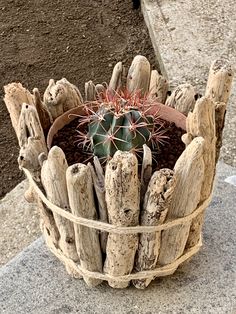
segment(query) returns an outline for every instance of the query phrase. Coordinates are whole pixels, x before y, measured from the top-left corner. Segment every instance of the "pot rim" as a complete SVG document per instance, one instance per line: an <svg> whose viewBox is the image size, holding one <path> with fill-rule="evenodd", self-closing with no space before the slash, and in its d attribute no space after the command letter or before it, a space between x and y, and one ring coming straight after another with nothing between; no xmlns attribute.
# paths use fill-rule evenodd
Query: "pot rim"
<svg viewBox="0 0 236 314"><path fill-rule="evenodd" d="M150 107L147 112L148 114L153 115L157 113L157 110L160 118L169 122L173 122L178 127L185 131L186 131L186 116L180 112L173 108L160 103L156 103L155 105L150 105ZM47 137L47 148L50 150L52 144L53 138L58 131L62 129L65 125L67 125L75 119L80 115L84 115L83 109L83 105L76 107L69 110L65 112L61 115L55 119L50 128Z"/></svg>

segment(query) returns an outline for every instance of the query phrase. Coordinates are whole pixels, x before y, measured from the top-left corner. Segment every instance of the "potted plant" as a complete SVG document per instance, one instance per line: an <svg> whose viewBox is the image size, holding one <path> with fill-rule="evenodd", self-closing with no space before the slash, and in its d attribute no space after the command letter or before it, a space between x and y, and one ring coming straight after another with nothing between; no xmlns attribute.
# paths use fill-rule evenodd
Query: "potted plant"
<svg viewBox="0 0 236 314"><path fill-rule="evenodd" d="M123 87L123 67L121 61L115 66L108 86L95 85L90 81L85 84L85 102L76 86L63 79L57 82L50 80L42 101L37 88L31 94L20 85L9 84L5 89L5 101L18 137L20 146L19 165L25 172L30 182L30 189L25 196L30 200L37 200L41 217L41 226L47 244L52 251L66 266L69 273L76 277L83 277L88 285L95 286L105 280L114 288L126 288L131 281L138 288L146 288L155 277L172 274L180 264L197 252L201 245L201 231L204 210L210 202L216 163L218 158L225 113L232 77L232 71L229 65L216 60L211 67L205 96L197 99L194 89L190 84L179 85L167 99L168 83L156 70L151 71L149 61L144 56L136 56L131 64L126 81L126 88ZM75 141L79 148L73 147Z"/></svg>

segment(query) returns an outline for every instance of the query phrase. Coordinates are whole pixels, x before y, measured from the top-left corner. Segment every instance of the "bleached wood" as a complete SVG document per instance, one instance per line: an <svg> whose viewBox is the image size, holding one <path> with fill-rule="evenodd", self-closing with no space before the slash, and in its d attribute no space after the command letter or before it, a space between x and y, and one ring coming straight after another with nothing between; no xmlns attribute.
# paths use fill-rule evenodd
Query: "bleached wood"
<svg viewBox="0 0 236 314"><path fill-rule="evenodd" d="M127 88L129 92L131 92L140 91L141 95L145 95L148 92L149 88L150 79L151 71L150 64L145 56L137 55L133 60L128 72L127 81Z"/></svg>
<svg viewBox="0 0 236 314"><path fill-rule="evenodd" d="M196 92L194 88L191 84L186 83L178 86L173 90L171 94L167 99L165 104L171 107L176 109L182 113L186 115L191 111L194 109L195 102L196 102L195 98Z"/></svg>
<svg viewBox="0 0 236 314"><path fill-rule="evenodd" d="M109 84L108 88L112 91L115 91L121 88L122 83L122 79L123 67L122 62L118 62L114 67L111 78Z"/></svg>
<svg viewBox="0 0 236 314"><path fill-rule="evenodd" d="M55 245L58 246L58 242L60 237L60 235L58 230L52 213L51 210L47 208L45 204L38 198L37 197L38 207L39 213L43 224L46 229L48 234Z"/></svg>
<svg viewBox="0 0 236 314"><path fill-rule="evenodd" d="M20 168L24 167L29 170L35 179L39 178L40 165L38 160L38 156L42 153L47 154L47 149L44 135L43 130L40 123L37 111L34 105L23 104L22 107L21 112L18 123L18 127L17 131L20 150L18 161Z"/></svg>
<svg viewBox="0 0 236 314"><path fill-rule="evenodd" d="M142 225L155 225L162 224L165 220L173 195L173 191L176 183L173 170L167 169L162 169L159 171L154 172L151 179L149 183L144 202L140 220ZM156 232L154 233L144 233L140 234L138 250L136 255L135 262L135 270L140 271L154 269L156 268L160 247L161 236L161 232ZM147 287L154 278L150 278L148 279L138 280L132 281L136 288L143 289Z"/></svg>
<svg viewBox="0 0 236 314"><path fill-rule="evenodd" d="M105 180L103 170L98 158L95 155L94 160L94 167L89 163L88 165L90 168L93 180L93 183L95 191L97 198L99 214L99 219L103 222L108 222L107 207L105 199ZM100 240L102 252L106 253L106 248L108 233L103 231L101 231L100 236Z"/></svg>
<svg viewBox="0 0 236 314"><path fill-rule="evenodd" d="M66 176L70 207L74 215L90 219L96 219L97 215L94 201L93 190L93 186L92 177L89 166L82 164L77 163L71 166L67 169ZM86 227L74 224L76 246L78 254L80 259L80 263L82 267L90 271L102 272L102 257L99 239L99 234L96 230ZM101 283L101 280L99 280L84 276L84 281L90 286L95 286Z"/></svg>
<svg viewBox="0 0 236 314"><path fill-rule="evenodd" d="M105 179L106 201L107 205L109 222L115 225L122 226L133 226L138 225L139 217L140 189L140 185L138 177L138 164L136 156L133 153L117 151L108 163L106 168ZM123 275L131 273L134 265L134 259L138 244L138 235L136 234L129 235L109 234L107 244L107 256L105 261L104 270L105 273L115 276ZM124 288L128 286L129 282L121 282L113 280L109 280L109 285L115 288Z"/></svg>
<svg viewBox="0 0 236 314"><path fill-rule="evenodd" d="M204 179L204 173L205 167L203 157L203 152L205 144L205 140L201 137L196 137L186 148L177 161L175 165L174 170L176 180L176 184L167 216L167 219L170 220L186 216L194 211L199 203L201 198L201 189ZM162 232L161 241L160 253L158 261L162 266L172 262L182 255L188 238L191 222L187 222L186 224L176 226Z"/></svg>
<svg viewBox="0 0 236 314"><path fill-rule="evenodd" d="M18 123L21 111L21 108L24 102L30 105L34 105L33 96L27 89L23 87L21 83L11 83L3 87L5 92L4 100L11 118L12 125L15 131L17 136L18 136Z"/></svg>
<svg viewBox="0 0 236 314"><path fill-rule="evenodd" d="M42 127L46 135L51 125L52 121L50 120L50 116L46 106L45 107L43 103L41 100L40 94L38 88L34 88L33 91L34 98L34 102L36 109L38 113L39 119Z"/></svg>
<svg viewBox="0 0 236 314"><path fill-rule="evenodd" d="M164 104L166 100L169 84L165 77L164 77L160 74L159 74L157 70L152 70L151 72L149 90L149 95L150 97L155 99L156 101L161 103Z"/></svg>
<svg viewBox="0 0 236 314"><path fill-rule="evenodd" d="M48 157L43 163L41 173L41 181L46 193L48 200L54 204L68 211L69 211L69 203L66 182L66 171L68 167L66 159L62 149L54 145L49 152ZM60 235L59 246L64 254L69 258L75 261L78 261L78 255L76 251L74 230L73 223L66 219L55 213L53 215Z"/></svg>
<svg viewBox="0 0 236 314"><path fill-rule="evenodd" d="M199 136L203 137L206 142L203 153L204 157L205 168L205 172L203 185L201 189L201 201L203 201L209 197L211 193L213 184L213 180L215 172L215 147L216 143L215 128L215 107L214 103L210 98L203 97L198 99L195 106L194 111L188 115L186 122L187 133L191 134L192 138Z"/></svg>
<svg viewBox="0 0 236 314"><path fill-rule="evenodd" d="M101 98L101 95L105 93L105 87L101 84L96 84L95 88L96 96L99 97L100 96Z"/></svg>
<svg viewBox="0 0 236 314"><path fill-rule="evenodd" d="M69 110L82 104L83 100L81 95L78 89L75 85L72 84L64 78L56 82L52 79L49 80L49 84L46 90L45 91L43 99L45 105L50 113L53 120L54 120L65 112Z"/></svg>
<svg viewBox="0 0 236 314"><path fill-rule="evenodd" d="M85 85L85 101L94 101L95 99L95 86L93 82L94 81L89 80L91 81L86 82Z"/></svg>
<svg viewBox="0 0 236 314"><path fill-rule="evenodd" d="M205 95L210 98L216 102L224 102L226 105L227 103L230 95L233 78L233 70L231 65L228 61L219 59L214 61L213 61L212 65L211 65L208 78Z"/></svg>
<svg viewBox="0 0 236 314"><path fill-rule="evenodd" d="M143 157L142 161L141 178L141 193L140 191L141 205L145 194L150 180L152 175L152 153L150 148L145 144L143 146Z"/></svg>
<svg viewBox="0 0 236 314"><path fill-rule="evenodd" d="M205 164L210 167L210 175L208 174L206 182L202 188L203 192L207 184L209 188L205 193L202 193L202 199L204 199L209 192L213 187L213 183L215 172L215 168L212 159L214 158L216 164L220 154L220 150L222 143L222 134L224 125L225 115L227 103L229 99L232 84L233 76L233 70L229 62L224 60L215 60L212 64L209 73L206 89L206 96L214 101L213 105L215 110L214 121L214 127L212 123L208 126L206 124L204 125L206 129L208 128L215 129L215 153L214 150L214 145L212 139L212 134L205 134L209 142L208 148L205 154ZM197 242L200 237L204 219L204 213L200 213L193 221L191 226L188 240L186 246L187 249L193 247Z"/></svg>

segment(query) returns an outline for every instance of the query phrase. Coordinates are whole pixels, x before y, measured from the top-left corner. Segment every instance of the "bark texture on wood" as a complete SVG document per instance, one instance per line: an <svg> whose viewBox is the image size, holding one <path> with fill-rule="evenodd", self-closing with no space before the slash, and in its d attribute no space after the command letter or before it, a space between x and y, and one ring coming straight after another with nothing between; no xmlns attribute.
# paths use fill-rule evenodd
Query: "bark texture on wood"
<svg viewBox="0 0 236 314"><path fill-rule="evenodd" d="M121 88L122 84L122 80L123 68L122 62L118 62L114 67L113 71L109 84L109 88L111 91L115 91Z"/></svg>
<svg viewBox="0 0 236 314"><path fill-rule="evenodd" d="M48 157L43 163L41 173L41 180L47 196L48 200L54 204L64 209L69 211L69 204L66 181L66 171L68 167L66 159L64 154L62 150L58 147L54 145L49 152ZM76 251L74 230L73 223L66 219L55 213L53 215L60 235L59 246L64 254L66 256L74 261L78 261L78 255Z"/></svg>
<svg viewBox="0 0 236 314"><path fill-rule="evenodd" d="M94 86L93 81L89 80L91 81L86 82L85 85L85 101L94 101L95 99L95 84Z"/></svg>
<svg viewBox="0 0 236 314"><path fill-rule="evenodd" d="M166 101L166 105L174 108L186 115L191 111L194 109L195 102L196 102L195 98L196 92L194 88L191 84L186 83L178 86L173 91Z"/></svg>
<svg viewBox="0 0 236 314"><path fill-rule="evenodd" d="M146 192L148 185L152 175L152 153L150 148L145 144L143 146L143 158L142 162L141 179L141 190L140 195L141 205L143 202L144 196Z"/></svg>
<svg viewBox="0 0 236 314"><path fill-rule="evenodd" d="M43 130L40 123L39 119L38 114L34 105L23 104L21 112L18 123L18 127L17 131L20 149L19 158L18 156L18 161L20 168L24 167L30 171L34 178L38 180L39 176L40 166L38 159L38 156L42 153L47 154L47 149L44 136Z"/></svg>
<svg viewBox="0 0 236 314"><path fill-rule="evenodd" d="M99 219L103 222L108 222L107 207L105 199L105 179L102 167L98 159L95 155L94 160L94 168L91 164L87 164L90 168L93 180L93 183L95 191L97 198L99 214ZM108 233L103 231L101 231L100 238L102 252L106 253L106 248Z"/></svg>
<svg viewBox="0 0 236 314"><path fill-rule="evenodd" d="M163 104L165 103L169 86L169 84L165 77L159 74L157 70L152 70L151 73L149 89L149 96L159 102Z"/></svg>
<svg viewBox="0 0 236 314"><path fill-rule="evenodd" d="M233 71L232 67L228 61L219 59L221 60L215 60L212 64L209 73L208 81L207 82L206 91L205 95L210 98L216 102L223 102L227 104L230 95L233 78Z"/></svg>
<svg viewBox="0 0 236 314"><path fill-rule="evenodd" d="M205 141L202 137L197 137L188 145L177 161L174 170L176 180L176 184L167 216L168 220L184 217L192 213L197 207L201 198L201 189L204 178L204 171L205 169L203 157L203 153ZM185 224L179 225L169 229L162 231L160 253L158 261L161 265L169 264L182 255L188 238L191 222L191 221Z"/></svg>
<svg viewBox="0 0 236 314"><path fill-rule="evenodd" d="M140 91L141 95L145 95L148 91L149 90L150 76L151 72L150 65L146 57L139 55L133 59L133 60L128 72L127 81L127 87L128 91L132 93L136 91Z"/></svg>
<svg viewBox="0 0 236 314"><path fill-rule="evenodd" d="M12 124L18 138L18 123L23 103L29 104L30 105L34 105L33 96L27 89L23 87L21 83L11 83L3 87L5 92L4 100L6 105L11 119Z"/></svg>
<svg viewBox="0 0 236 314"><path fill-rule="evenodd" d="M96 219L97 215L94 201L92 177L89 166L82 164L74 164L67 169L66 176L70 207L74 215L77 216L90 219ZM74 224L76 246L80 261L81 266L89 271L102 272L102 257L99 239L99 235L98 231L93 229L76 224ZM101 283L101 280L100 280L85 276L84 279L89 286L95 286Z"/></svg>
<svg viewBox="0 0 236 314"><path fill-rule="evenodd" d="M173 170L167 169L161 169L160 171L156 171L153 175L149 183L141 213L141 225L152 225L150 226L161 224L165 221L167 213L169 209L175 187L175 183L176 183ZM138 250L136 255L135 264L135 269L139 271L155 269L157 265L157 262L159 254L161 237L161 232L157 232L153 233L144 233L140 234ZM138 288L143 289L147 287L154 278L148 278L150 279L136 280L132 283Z"/></svg>
<svg viewBox="0 0 236 314"><path fill-rule="evenodd" d="M38 198L38 207L40 216L42 220L42 222L48 234L55 245L57 248L60 235L56 225L53 215L50 209L48 209L44 203Z"/></svg>
<svg viewBox="0 0 236 314"><path fill-rule="evenodd" d="M133 153L117 151L110 162L108 162L105 175L106 202L107 204L109 223L120 226L133 226L138 225L139 221L140 186L138 175L138 164L136 156ZM134 265L134 259L138 244L138 234L122 235L112 233L108 235L107 248L107 256L104 267L104 272L116 276L123 275L131 273ZM124 288L128 286L129 282L121 282L113 280L109 280L109 285L115 288Z"/></svg>
<svg viewBox="0 0 236 314"><path fill-rule="evenodd" d="M45 106L41 100L40 94L38 89L34 87L33 92L34 98L34 102L36 109L37 110L40 122L45 134L47 134L52 122L50 119L50 116L46 106Z"/></svg>
<svg viewBox="0 0 236 314"><path fill-rule="evenodd" d="M43 96L44 103L50 113L52 119L54 120L65 112L69 110L82 104L83 100L81 95L78 89L75 85L72 84L64 78L56 82L52 79L50 79L49 84L46 90L45 89L44 98Z"/></svg>

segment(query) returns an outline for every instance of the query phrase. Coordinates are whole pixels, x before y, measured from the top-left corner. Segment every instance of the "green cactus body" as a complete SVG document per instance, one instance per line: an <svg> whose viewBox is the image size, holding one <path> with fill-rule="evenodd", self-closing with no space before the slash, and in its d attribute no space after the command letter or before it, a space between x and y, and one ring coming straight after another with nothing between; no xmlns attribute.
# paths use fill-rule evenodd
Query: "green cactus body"
<svg viewBox="0 0 236 314"><path fill-rule="evenodd" d="M144 144L148 145L151 139L154 122L152 116L144 116L144 114L135 108L131 108L128 110L123 110L116 113L115 109L101 108L93 118L88 127L88 136L92 145L94 155L98 156L100 158L105 158L112 157L117 150L125 151L129 151L141 149Z"/></svg>

